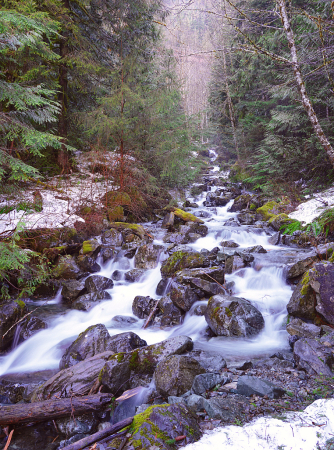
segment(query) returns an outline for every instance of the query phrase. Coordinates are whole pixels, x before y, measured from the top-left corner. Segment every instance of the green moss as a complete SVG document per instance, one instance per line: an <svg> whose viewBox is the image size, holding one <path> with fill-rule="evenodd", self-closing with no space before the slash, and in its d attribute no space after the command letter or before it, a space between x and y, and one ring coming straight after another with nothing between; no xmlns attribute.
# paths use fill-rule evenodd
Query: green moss
<svg viewBox="0 0 334 450"><path fill-rule="evenodd" d="M129 365L131 370L136 371L138 371L139 361L139 357L138 352L139 354L138 350L136 350L132 352L130 359L130 363Z"/></svg>
<svg viewBox="0 0 334 450"><path fill-rule="evenodd" d="M199 223L203 224L205 222L192 214L188 212L186 212L178 208L173 208L174 215L186 222L192 222Z"/></svg>
<svg viewBox="0 0 334 450"><path fill-rule="evenodd" d="M111 228L118 229L116 230L121 231L127 229L132 230L134 234L138 235L141 239L143 239L146 233L144 229L141 225L129 223L119 222L114 222L110 224Z"/></svg>
<svg viewBox="0 0 334 450"><path fill-rule="evenodd" d="M123 352L119 353L117 355L117 360L119 363L123 361L124 359L124 357L125 353Z"/></svg>
<svg viewBox="0 0 334 450"><path fill-rule="evenodd" d="M278 208L278 203L275 202L275 201L272 201L268 202L261 207L257 208L256 212L262 215L263 219L267 221L268 220L272 218L273 216L277 214Z"/></svg>
<svg viewBox="0 0 334 450"><path fill-rule="evenodd" d="M84 241L82 245L82 253L85 254L90 253L90 252L94 251L92 244L90 241Z"/></svg>
<svg viewBox="0 0 334 450"><path fill-rule="evenodd" d="M17 305L18 303L19 308L24 309L26 305L24 301L20 300L16 300Z"/></svg>
<svg viewBox="0 0 334 450"><path fill-rule="evenodd" d="M225 312L228 317L232 317L232 313L230 309L227 307L225 307Z"/></svg>
<svg viewBox="0 0 334 450"><path fill-rule="evenodd" d="M98 380L100 384L102 383L102 379L104 370L104 366L100 371L98 376Z"/></svg>
<svg viewBox="0 0 334 450"><path fill-rule="evenodd" d="M108 220L112 222L116 220L120 220L123 219L124 215L124 210L122 206L116 206L116 207L109 209L108 208L107 214L108 216Z"/></svg>
<svg viewBox="0 0 334 450"><path fill-rule="evenodd" d="M133 436L137 435L145 437L152 445L157 444L156 439L162 440L166 442L170 437L160 430L158 426L151 421L150 420L150 416L154 409L158 408L161 409L167 408L171 405L167 404L162 405L153 405L146 409L143 413L135 415L132 423L129 430ZM142 449L142 443L140 439L136 439L131 442L135 449ZM145 428L144 424L149 425Z"/></svg>
<svg viewBox="0 0 334 450"><path fill-rule="evenodd" d="M249 209L251 210L255 210L256 208L256 206L253 202L251 205L250 203Z"/></svg>

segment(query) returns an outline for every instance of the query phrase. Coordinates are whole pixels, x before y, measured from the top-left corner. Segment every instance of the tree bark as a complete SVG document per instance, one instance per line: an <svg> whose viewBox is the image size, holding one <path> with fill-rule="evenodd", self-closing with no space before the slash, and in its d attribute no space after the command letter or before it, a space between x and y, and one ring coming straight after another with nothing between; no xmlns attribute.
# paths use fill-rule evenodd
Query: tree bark
<svg viewBox="0 0 334 450"><path fill-rule="evenodd" d="M281 18L288 42L291 54L293 69L295 78L302 102L303 105L313 126L313 128L317 137L325 151L333 167L334 167L334 151L320 124L316 114L306 91L305 85L298 60L297 52L295 42L293 31L291 27L286 7L285 0L276 0L280 13Z"/></svg>
<svg viewBox="0 0 334 450"><path fill-rule="evenodd" d="M103 409L111 400L111 394L99 394L82 397L79 397L56 399L33 403L25 404L19 404L0 406L0 426L4 426L35 422L40 422L55 419L73 414L78 415L91 411Z"/></svg>
<svg viewBox="0 0 334 450"><path fill-rule="evenodd" d="M133 417L130 417L119 422L107 428L92 435L82 439L62 449L65 450L79 450L84 448L91 444L97 442L102 439L115 433L130 425L133 421Z"/></svg>

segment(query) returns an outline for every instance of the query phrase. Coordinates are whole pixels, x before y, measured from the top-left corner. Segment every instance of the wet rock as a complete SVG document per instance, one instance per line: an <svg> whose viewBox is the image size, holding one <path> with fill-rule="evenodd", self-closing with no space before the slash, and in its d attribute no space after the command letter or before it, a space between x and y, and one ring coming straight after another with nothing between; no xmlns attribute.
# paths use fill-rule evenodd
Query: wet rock
<svg viewBox="0 0 334 450"><path fill-rule="evenodd" d="M219 419L224 422L235 422L236 420L241 421L244 417L246 408L249 404L248 400L244 396L238 395L230 395L225 398L219 397L215 397L209 400L204 399L203 406L208 415L212 419Z"/></svg>
<svg viewBox="0 0 334 450"><path fill-rule="evenodd" d="M246 266L249 266L251 262L255 261L254 260L254 256L250 254L250 250L247 249L243 251L236 251L235 254L236 256L240 256L243 260ZM260 247L262 246L258 246L256 247ZM264 252L260 252L258 253L262 253Z"/></svg>
<svg viewBox="0 0 334 450"><path fill-rule="evenodd" d="M239 221L233 218L231 218L227 220L224 224L224 226L233 227L240 227L240 225Z"/></svg>
<svg viewBox="0 0 334 450"><path fill-rule="evenodd" d="M218 295L210 298L205 318L209 326L216 335L221 336L250 337L258 334L264 327L264 320L262 315L259 310L252 305L248 300L235 297L231 297L227 295Z"/></svg>
<svg viewBox="0 0 334 450"><path fill-rule="evenodd" d="M203 394L207 391L213 389L217 384L223 385L232 380L226 375L222 375L219 373L204 373L195 376L191 389L193 393L199 395Z"/></svg>
<svg viewBox="0 0 334 450"><path fill-rule="evenodd" d="M160 362L157 367L154 373L154 379L156 387L158 393L164 397L167 397L171 395L176 396L182 395L189 390L192 386L195 376L205 372L205 369L194 359L188 356L173 355Z"/></svg>
<svg viewBox="0 0 334 450"><path fill-rule="evenodd" d="M176 217L180 219L185 223L191 222L203 224L204 222L200 219L194 215L188 212L186 212L178 208L171 207L170 209L170 211L171 209L175 216Z"/></svg>
<svg viewBox="0 0 334 450"><path fill-rule="evenodd" d="M268 243L272 245L278 245L280 241L281 234L282 233L278 232L276 233L275 233L268 239Z"/></svg>
<svg viewBox="0 0 334 450"><path fill-rule="evenodd" d="M125 280L131 282L138 282L145 272L145 270L143 269L133 269L125 273Z"/></svg>
<svg viewBox="0 0 334 450"><path fill-rule="evenodd" d="M239 247L239 244L238 244L233 241L229 240L230 241L221 241L219 245L221 245L223 247L231 248L235 248Z"/></svg>
<svg viewBox="0 0 334 450"><path fill-rule="evenodd" d="M196 306L191 310L192 315L199 316L204 316L206 312L207 308L207 304L201 304Z"/></svg>
<svg viewBox="0 0 334 450"><path fill-rule="evenodd" d="M288 340L290 348L293 350L294 348L295 343L300 339L300 337L296 335L291 335L293 336L289 336Z"/></svg>
<svg viewBox="0 0 334 450"><path fill-rule="evenodd" d="M159 256L164 247L160 245L150 244L145 244L138 248L135 257L135 267L141 269L152 269L156 268L158 264Z"/></svg>
<svg viewBox="0 0 334 450"><path fill-rule="evenodd" d="M122 272L118 270L115 270L112 274L112 278L114 281L118 281L122 279Z"/></svg>
<svg viewBox="0 0 334 450"><path fill-rule="evenodd" d="M255 215L255 214L246 213L242 213L237 215L237 218L240 223L244 225L250 225L254 224L256 220Z"/></svg>
<svg viewBox="0 0 334 450"><path fill-rule="evenodd" d="M237 387L237 393L249 397L253 395L257 395L261 397L267 396L272 399L282 397L285 393L285 389L282 388L275 385L269 381L258 378L253 376L246 375L239 377Z"/></svg>
<svg viewBox="0 0 334 450"><path fill-rule="evenodd" d="M226 260L225 267L225 271L227 274L231 274L241 268L245 267L245 263L243 259L239 256L229 256Z"/></svg>
<svg viewBox="0 0 334 450"><path fill-rule="evenodd" d="M34 426L17 427L14 432L10 444L10 450L56 450L59 446L59 440L55 441L58 435L52 420L47 422L40 423L38 424L34 424ZM5 448L2 445L3 442L0 442L1 449Z"/></svg>
<svg viewBox="0 0 334 450"><path fill-rule="evenodd" d="M313 324L307 323L297 318L293 318L289 323L286 328L289 334L292 335L296 335L300 337L311 338L315 338L313 339L320 337L321 329L321 328Z"/></svg>
<svg viewBox="0 0 334 450"><path fill-rule="evenodd" d="M30 315L23 323L20 334L20 340L24 341L28 339L33 335L39 331L47 328L47 323L43 320L38 317Z"/></svg>
<svg viewBox="0 0 334 450"><path fill-rule="evenodd" d="M183 319L183 312L176 306L174 304L168 295L165 297L161 298L159 302L158 307L162 314L161 321L161 325L164 326L169 326L178 325L182 323Z"/></svg>
<svg viewBox="0 0 334 450"><path fill-rule="evenodd" d="M280 359L276 357L269 357L271 358L267 358L257 361L254 365L255 368L271 369L275 370L282 369L294 368L294 361L292 360Z"/></svg>
<svg viewBox="0 0 334 450"><path fill-rule="evenodd" d="M163 295L167 295L169 292L170 280L168 279L161 279L158 284L156 290L156 295L162 296Z"/></svg>
<svg viewBox="0 0 334 450"><path fill-rule="evenodd" d="M67 349L60 360L59 367L60 370L70 367L86 359L103 352L112 350L107 346L111 338L107 329L104 324L98 324L89 327L78 336Z"/></svg>
<svg viewBox="0 0 334 450"><path fill-rule="evenodd" d="M201 194L202 192L207 190L207 186L205 184L202 184L198 185L193 185L190 191L191 196L195 197Z"/></svg>
<svg viewBox="0 0 334 450"><path fill-rule="evenodd" d="M161 228L168 228L166 229L173 227L175 218L174 214L171 210L171 212L167 212L167 213L164 218L161 226L163 227Z"/></svg>
<svg viewBox="0 0 334 450"><path fill-rule="evenodd" d="M300 260L288 267L287 277L288 279L292 279L304 274L306 272L313 266L316 259L316 255L304 256Z"/></svg>
<svg viewBox="0 0 334 450"><path fill-rule="evenodd" d="M220 207L225 206L230 200L230 198L221 196L216 192L208 192L204 205L208 207L216 207L214 206Z"/></svg>
<svg viewBox="0 0 334 450"><path fill-rule="evenodd" d="M122 392L128 388L128 382L131 376L131 365L128 358L123 359L118 355L123 355L123 353L119 353L108 359L99 374L99 380L102 385L107 391L112 393L116 395L122 387Z"/></svg>
<svg viewBox="0 0 334 450"><path fill-rule="evenodd" d="M191 284L193 279L202 279L207 281L212 282L216 281L221 284L224 284L225 279L224 274L224 268L220 266L221 267L201 268L189 269L185 269L176 273L176 281L181 284L186 284L184 285Z"/></svg>
<svg viewBox="0 0 334 450"><path fill-rule="evenodd" d="M308 320L315 318L315 312L316 296L312 288L309 284L309 277L307 273L303 278L298 284L295 288L286 309L291 316L297 317Z"/></svg>
<svg viewBox="0 0 334 450"><path fill-rule="evenodd" d="M122 244L123 238L122 240L122 235L118 230L114 229L111 229L104 232L101 237L103 244L105 244L112 247L120 247Z"/></svg>
<svg viewBox="0 0 334 450"><path fill-rule="evenodd" d="M132 436L130 442L134 444L136 448L147 449L151 449L155 447L161 450L170 450L171 447L168 441L172 441L179 436L186 436L186 442L190 443L198 441L202 434L198 425L196 415L194 411L184 404L180 403L169 405L157 405L151 406L144 412L135 416L132 428ZM154 446L151 445L154 441Z"/></svg>
<svg viewBox="0 0 334 450"><path fill-rule="evenodd" d="M229 208L229 211L232 212L237 212L242 210L248 208L249 205L251 201L251 195L247 194L242 194L235 198L233 205Z"/></svg>
<svg viewBox="0 0 334 450"><path fill-rule="evenodd" d="M116 353L123 352L130 352L135 349L147 346L147 342L139 337L138 335L132 332L125 332L112 336L108 341L108 350Z"/></svg>
<svg viewBox="0 0 334 450"><path fill-rule="evenodd" d="M67 417L55 420L58 429L61 434L66 436L67 439L78 434L91 434L97 431L98 419L95 413L89 413L80 416L76 416L75 419L71 417Z"/></svg>
<svg viewBox="0 0 334 450"><path fill-rule="evenodd" d="M112 324L110 324L114 327L120 328L127 327L133 324L138 322L138 320L130 316L118 315L117 315L112 318Z"/></svg>
<svg viewBox="0 0 334 450"><path fill-rule="evenodd" d="M198 206L198 204L190 201L191 200L186 200L183 205L184 208L197 208Z"/></svg>
<svg viewBox="0 0 334 450"><path fill-rule="evenodd" d="M92 309L95 305L99 303L103 300L111 298L109 294L106 292L104 292L103 295L98 295L95 293L87 293L78 297L78 298L71 303L71 308L74 309L81 311L88 311Z"/></svg>
<svg viewBox="0 0 334 450"><path fill-rule="evenodd" d="M194 303L200 299L200 297L196 291L192 287L179 285L177 283L173 283L169 296L173 303L177 307L183 311L189 311Z"/></svg>
<svg viewBox="0 0 334 450"><path fill-rule="evenodd" d="M85 280L85 286L88 292L96 294L99 298L104 298L104 291L112 288L114 284L112 280L109 278L103 276L97 275L92 275Z"/></svg>
<svg viewBox="0 0 334 450"><path fill-rule="evenodd" d="M334 362L334 357L333 348L322 345L321 343L313 339L303 338L294 343L294 357L297 367L298 368L304 370L312 375L319 375L320 373L326 376L333 376Z"/></svg>
<svg viewBox="0 0 334 450"><path fill-rule="evenodd" d="M81 270L76 263L75 258L70 255L63 255L65 256L60 256L52 272L52 276L56 279L76 279L81 275Z"/></svg>
<svg viewBox="0 0 334 450"><path fill-rule="evenodd" d="M246 249L245 252L254 253L267 253L267 249L266 251L261 245L256 245L256 246Z"/></svg>
<svg viewBox="0 0 334 450"><path fill-rule="evenodd" d="M136 296L133 301L132 307L132 311L135 316L141 319L148 317L154 307L157 301L148 296L147 297L141 296Z"/></svg>
<svg viewBox="0 0 334 450"><path fill-rule="evenodd" d="M82 280L74 280L72 281L68 281L64 283L61 293L62 297L66 300L70 302L72 302L76 299L81 295L85 293L87 289L86 286L85 282Z"/></svg>
<svg viewBox="0 0 334 450"><path fill-rule="evenodd" d="M188 407L196 411L200 411L204 409L204 399L202 396L194 394L192 394L186 399L186 403ZM184 398L183 401L184 403Z"/></svg>
<svg viewBox="0 0 334 450"><path fill-rule="evenodd" d="M108 261L115 256L115 251L111 248L102 248L100 254L102 257L104 263Z"/></svg>
<svg viewBox="0 0 334 450"><path fill-rule="evenodd" d="M100 271L101 269L100 265L96 262L96 258L92 256L88 255L79 255L77 259L77 263L81 270L85 272L95 273Z"/></svg>
<svg viewBox="0 0 334 450"><path fill-rule="evenodd" d="M210 212L203 210L199 210L201 211L197 211L193 214L197 217L203 218L207 218L211 217L212 213L211 215Z"/></svg>
<svg viewBox="0 0 334 450"><path fill-rule="evenodd" d="M200 253L194 252L180 251L176 251L165 261L163 263L161 268L161 272L164 277L168 277L181 270L186 269L190 269L202 267L208 267L210 264L208 260Z"/></svg>

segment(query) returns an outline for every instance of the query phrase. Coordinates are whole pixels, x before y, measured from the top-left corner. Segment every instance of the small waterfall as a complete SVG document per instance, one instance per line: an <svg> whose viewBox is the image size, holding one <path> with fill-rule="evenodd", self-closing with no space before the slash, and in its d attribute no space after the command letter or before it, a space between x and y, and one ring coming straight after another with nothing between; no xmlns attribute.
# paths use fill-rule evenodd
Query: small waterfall
<svg viewBox="0 0 334 450"><path fill-rule="evenodd" d="M16 328L12 345L11 350L14 350L18 345L20 337L20 334L22 329L22 325L20 322L16 327Z"/></svg>

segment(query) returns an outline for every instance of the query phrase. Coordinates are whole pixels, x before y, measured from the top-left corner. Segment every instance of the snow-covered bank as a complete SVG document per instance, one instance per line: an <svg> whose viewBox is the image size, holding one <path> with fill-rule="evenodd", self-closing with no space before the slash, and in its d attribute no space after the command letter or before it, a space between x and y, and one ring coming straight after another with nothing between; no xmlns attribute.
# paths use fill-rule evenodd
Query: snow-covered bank
<svg viewBox="0 0 334 450"><path fill-rule="evenodd" d="M321 215L326 210L334 207L334 187L320 193L314 194L314 198L311 199L299 205L294 212L290 213L289 216L291 218L307 224L311 223L314 219Z"/></svg>
<svg viewBox="0 0 334 450"><path fill-rule="evenodd" d="M331 448L326 442L330 439L334 438L334 399L322 399L316 401L308 407L303 412L297 413L293 412L285 413L283 419L278 419L267 417L260 418L242 427L238 426L228 426L219 428L208 432L196 443L184 447L188 450L208 450L215 449L254 450L262 449L269 450L323 450Z"/></svg>

